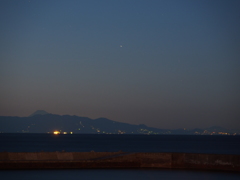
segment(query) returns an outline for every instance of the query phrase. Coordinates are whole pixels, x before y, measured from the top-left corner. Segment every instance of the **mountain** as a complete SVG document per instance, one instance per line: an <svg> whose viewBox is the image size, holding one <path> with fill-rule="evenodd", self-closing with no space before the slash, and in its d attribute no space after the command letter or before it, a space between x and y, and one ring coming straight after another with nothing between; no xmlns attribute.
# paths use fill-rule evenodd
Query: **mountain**
<svg viewBox="0 0 240 180"><path fill-rule="evenodd" d="M32 114L29 116L32 117L30 116L41 115L51 114L43 110L38 110L36 111Z"/></svg>
<svg viewBox="0 0 240 180"><path fill-rule="evenodd" d="M120 134L126 133L131 134L160 133L164 133L166 131L159 129L155 128L151 128L144 125L135 125L124 123L114 121L104 118L92 119L85 117L74 116L66 115L46 114L42 115L40 114L36 114L28 117L12 117L0 116L0 132L9 133L17 132L40 133L47 133L47 132L51 133L57 131L69 133L69 132L76 133L94 133L101 134L105 133Z"/></svg>
<svg viewBox="0 0 240 180"><path fill-rule="evenodd" d="M189 130L183 129L178 129L174 130L149 127L143 124L136 125L114 121L106 118L91 119L87 117L83 117L66 115L61 115L51 114L43 110L39 110L27 117L18 117L0 116L0 132L7 133L52 133L55 131L66 134L66 133L70 133L101 134L210 134L214 131L215 135L219 132L224 133L228 133L232 134L235 133L229 130L222 131L225 128L218 127L214 127L207 129L193 129ZM220 131L216 130L220 128Z"/></svg>

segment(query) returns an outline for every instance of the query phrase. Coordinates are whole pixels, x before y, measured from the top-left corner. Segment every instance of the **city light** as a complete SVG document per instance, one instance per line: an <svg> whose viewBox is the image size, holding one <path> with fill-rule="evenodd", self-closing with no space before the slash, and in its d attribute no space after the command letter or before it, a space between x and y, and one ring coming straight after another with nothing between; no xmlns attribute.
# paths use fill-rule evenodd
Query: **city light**
<svg viewBox="0 0 240 180"><path fill-rule="evenodd" d="M60 132L58 131L54 131L53 134L56 135L60 134Z"/></svg>

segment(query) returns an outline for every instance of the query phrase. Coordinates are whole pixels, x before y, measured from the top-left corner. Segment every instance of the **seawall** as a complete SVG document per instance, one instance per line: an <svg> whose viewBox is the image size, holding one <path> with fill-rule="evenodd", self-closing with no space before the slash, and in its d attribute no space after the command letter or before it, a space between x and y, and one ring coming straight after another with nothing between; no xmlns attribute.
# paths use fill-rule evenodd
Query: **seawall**
<svg viewBox="0 0 240 180"><path fill-rule="evenodd" d="M240 172L240 155L201 154L183 153L135 153L113 152L0 152L0 169L60 169L83 168L158 168L181 169L188 169L211 170L220 170Z"/></svg>

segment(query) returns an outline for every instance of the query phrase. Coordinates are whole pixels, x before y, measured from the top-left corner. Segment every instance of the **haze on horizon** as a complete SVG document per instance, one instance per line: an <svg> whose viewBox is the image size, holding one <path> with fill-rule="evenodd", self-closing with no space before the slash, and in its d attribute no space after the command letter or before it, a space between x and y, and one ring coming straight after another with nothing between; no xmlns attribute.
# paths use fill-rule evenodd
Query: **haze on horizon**
<svg viewBox="0 0 240 180"><path fill-rule="evenodd" d="M63 115L65 114L81 116L92 118L104 117L116 121L134 124L145 124L150 127L163 128L188 128L218 126L229 128L240 128L240 22L240 1L236 0L181 0L124 0L120 1L114 0L20 0L0 0L0 9L0 116L28 116L37 110L42 109L50 113Z"/></svg>

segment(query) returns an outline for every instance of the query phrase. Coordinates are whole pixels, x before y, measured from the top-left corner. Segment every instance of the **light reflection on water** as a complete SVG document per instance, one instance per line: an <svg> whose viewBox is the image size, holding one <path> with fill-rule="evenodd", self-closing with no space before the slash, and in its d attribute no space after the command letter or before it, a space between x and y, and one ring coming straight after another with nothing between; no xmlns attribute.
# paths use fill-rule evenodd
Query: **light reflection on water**
<svg viewBox="0 0 240 180"><path fill-rule="evenodd" d="M11 179L24 180L30 179L39 180L64 180L75 179L88 180L92 179L105 180L128 180L132 179L141 180L160 180L158 179L165 180L177 180L175 179L182 180L190 179L199 180L240 180L240 174L238 173L206 171L199 171L177 170L162 170L164 169L159 170L155 169L151 170L141 169L119 169L115 170L111 169L92 169L90 170L82 169L80 170L12 170L0 171L0 175L1 179L6 180L13 180Z"/></svg>

